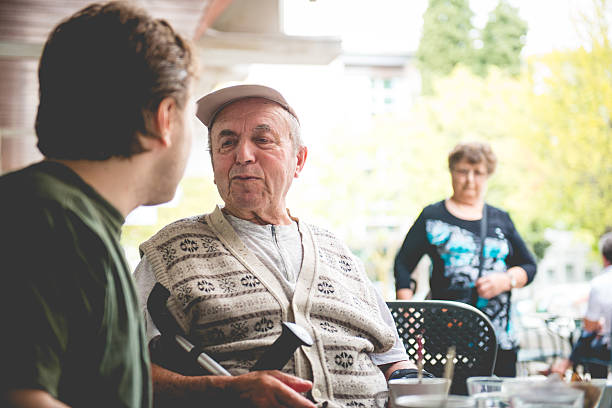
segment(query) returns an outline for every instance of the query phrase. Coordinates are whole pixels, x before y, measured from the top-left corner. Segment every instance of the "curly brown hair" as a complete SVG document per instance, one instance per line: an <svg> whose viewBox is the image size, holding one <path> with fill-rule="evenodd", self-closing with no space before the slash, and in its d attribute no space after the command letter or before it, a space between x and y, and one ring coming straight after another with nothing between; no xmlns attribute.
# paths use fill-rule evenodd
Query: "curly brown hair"
<svg viewBox="0 0 612 408"><path fill-rule="evenodd" d="M187 101L190 85L196 75L196 60L190 43L175 31L166 21L152 18L146 11L123 2L95 3L79 11L59 24L51 33L44 47L39 66L39 104L35 127L38 138L38 148L48 158L72 160L105 160L111 157L129 157L144 151L137 134L149 137L159 137L150 119L165 97L173 97L179 108L183 108Z"/></svg>
<svg viewBox="0 0 612 408"><path fill-rule="evenodd" d="M466 143L461 143L456 145L449 154L448 161L449 170L452 171L457 163L465 159L472 164L478 164L484 161L487 169L487 172L490 176L496 169L497 159L489 144L482 142L468 142Z"/></svg>

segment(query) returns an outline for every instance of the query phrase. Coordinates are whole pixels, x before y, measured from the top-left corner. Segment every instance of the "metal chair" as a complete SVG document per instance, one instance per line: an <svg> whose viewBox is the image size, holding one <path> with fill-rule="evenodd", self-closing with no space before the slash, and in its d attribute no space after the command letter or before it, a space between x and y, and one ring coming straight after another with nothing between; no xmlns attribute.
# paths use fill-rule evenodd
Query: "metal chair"
<svg viewBox="0 0 612 408"><path fill-rule="evenodd" d="M423 338L423 351L424 369L437 377L443 376L447 353L449 346L455 346L456 352L454 372L451 390L453 394L467 394L466 378L473 376L489 376L493 374L497 352L497 339L492 325L488 317L478 309L464 303L451 301L426 300L422 301L391 301L387 303L395 322L400 337L409 356L416 362L418 345L416 335L421 334Z"/></svg>
<svg viewBox="0 0 612 408"><path fill-rule="evenodd" d="M521 346L518 352L517 361L517 367L518 375L523 376L527 376L542 369L542 367L549 366L557 359L567 357L571 351L572 337L567 319L560 318L557 316L539 317L540 313L534 314L525 314L517 315L515 321L515 330Z"/></svg>

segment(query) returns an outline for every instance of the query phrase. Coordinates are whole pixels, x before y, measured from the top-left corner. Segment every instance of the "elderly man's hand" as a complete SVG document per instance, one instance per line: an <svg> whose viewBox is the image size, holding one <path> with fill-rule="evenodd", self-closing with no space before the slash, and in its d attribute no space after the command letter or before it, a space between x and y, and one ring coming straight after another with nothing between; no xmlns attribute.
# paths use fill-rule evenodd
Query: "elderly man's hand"
<svg viewBox="0 0 612 408"><path fill-rule="evenodd" d="M228 400L227 406L232 406L266 408L286 407L303 408L316 408L314 404L299 393L309 391L312 387L312 383L308 381L274 370L276 371L257 371L234 377L226 377L228 382L225 388Z"/></svg>
<svg viewBox="0 0 612 408"><path fill-rule="evenodd" d="M510 279L509 275L506 273L493 273L482 277L477 280L475 286L477 290L479 296L486 299L490 299L504 292L511 290Z"/></svg>

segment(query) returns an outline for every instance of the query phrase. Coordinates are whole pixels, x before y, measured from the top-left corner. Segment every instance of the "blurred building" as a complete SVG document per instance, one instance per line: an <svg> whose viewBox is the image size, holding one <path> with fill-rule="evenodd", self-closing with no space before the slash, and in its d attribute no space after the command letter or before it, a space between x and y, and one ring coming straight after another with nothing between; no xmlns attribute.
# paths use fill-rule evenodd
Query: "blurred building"
<svg viewBox="0 0 612 408"><path fill-rule="evenodd" d="M575 232L550 229L545 232L545 238L550 242L550 246L546 249L544 256L538 263L538 271L533 283L526 288L516 291L517 299L529 299L536 310L555 314L573 316L579 318L584 314L589 290L589 283L593 277L600 273L602 268L600 260L593 258L590 246L576 237Z"/></svg>
<svg viewBox="0 0 612 408"><path fill-rule="evenodd" d="M364 54L344 53L340 58L344 67L347 82L360 87L360 97L370 114L378 114L406 112L410 109L421 91L421 81L419 72L416 66L414 54Z"/></svg>
<svg viewBox="0 0 612 408"><path fill-rule="evenodd" d="M539 270L536 282L539 285L549 285L555 283L569 283L589 281L598 273L601 266L590 258L591 248L585 243L580 241L576 238L575 234L570 231L554 230L550 229L545 232L545 237L551 244L547 249L543 258L538 265Z"/></svg>

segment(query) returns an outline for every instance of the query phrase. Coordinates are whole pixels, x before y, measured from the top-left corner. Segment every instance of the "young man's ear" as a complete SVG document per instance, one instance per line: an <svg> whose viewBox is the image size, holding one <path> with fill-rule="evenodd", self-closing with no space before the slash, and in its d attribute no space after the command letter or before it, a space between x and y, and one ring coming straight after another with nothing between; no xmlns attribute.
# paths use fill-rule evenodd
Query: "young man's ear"
<svg viewBox="0 0 612 408"><path fill-rule="evenodd" d="M171 97L165 97L160 103L153 117L155 124L160 136L160 140L166 147L171 145L172 141L172 129L177 108L175 99Z"/></svg>
<svg viewBox="0 0 612 408"><path fill-rule="evenodd" d="M147 125L147 127L153 135L140 135L139 140L141 145L145 151L150 151L160 147L169 147L172 143L172 132L177 108L176 101L170 97L166 97L159 103L157 110L151 113L145 117L145 120L150 121Z"/></svg>

